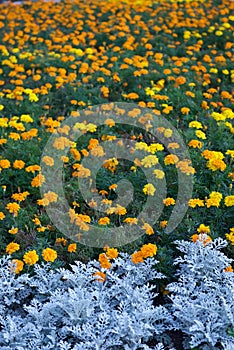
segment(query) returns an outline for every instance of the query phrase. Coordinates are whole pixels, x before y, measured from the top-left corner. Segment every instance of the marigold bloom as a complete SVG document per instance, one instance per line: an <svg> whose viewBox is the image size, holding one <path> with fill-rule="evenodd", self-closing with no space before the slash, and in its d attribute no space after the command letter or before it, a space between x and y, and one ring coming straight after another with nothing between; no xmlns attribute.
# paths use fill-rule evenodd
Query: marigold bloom
<svg viewBox="0 0 234 350"><path fill-rule="evenodd" d="M77 247L76 243L72 243L68 245L68 249L67 249L69 253L71 253L76 252L77 248Z"/></svg>
<svg viewBox="0 0 234 350"><path fill-rule="evenodd" d="M6 248L6 253L11 255L12 254L20 249L20 245L18 243L12 242L8 244Z"/></svg>
<svg viewBox="0 0 234 350"><path fill-rule="evenodd" d="M144 194L153 196L156 190L154 186L152 185L154 184L148 183L150 184L146 184L143 189L143 192Z"/></svg>
<svg viewBox="0 0 234 350"><path fill-rule="evenodd" d="M39 259L39 257L36 251L37 250L31 250L27 252L26 252L23 257L24 262L29 265L31 266L35 264L36 264Z"/></svg>
<svg viewBox="0 0 234 350"><path fill-rule="evenodd" d="M234 206L234 195L229 195L231 196L226 196L224 200L224 202L225 206L230 207L230 206Z"/></svg>
<svg viewBox="0 0 234 350"><path fill-rule="evenodd" d="M209 197L210 198L206 199L206 207L208 208L212 206L220 207L219 206L223 196L222 195L221 193L213 191L214 192L211 192Z"/></svg>
<svg viewBox="0 0 234 350"><path fill-rule="evenodd" d="M175 199L170 197L168 197L164 199L163 202L165 205L166 206L175 205Z"/></svg>
<svg viewBox="0 0 234 350"><path fill-rule="evenodd" d="M99 282L104 282L106 279L106 274L104 272L98 271L94 273L93 276L98 278L95 279Z"/></svg>
<svg viewBox="0 0 234 350"><path fill-rule="evenodd" d="M111 265L111 264L108 259L105 253L101 253L100 255L99 253L99 260L98 258L101 267L105 269L110 269Z"/></svg>
<svg viewBox="0 0 234 350"><path fill-rule="evenodd" d="M9 160L5 159L0 159L0 173L2 169L6 169L10 168L11 165Z"/></svg>
<svg viewBox="0 0 234 350"><path fill-rule="evenodd" d="M223 160L214 158L210 158L212 159L209 159L206 165L208 169L212 170L213 171L218 171L216 170L224 171L226 169L226 165Z"/></svg>
<svg viewBox="0 0 234 350"><path fill-rule="evenodd" d="M136 224L138 223L138 219L137 218L133 218L129 217L127 218L123 221L131 225Z"/></svg>
<svg viewBox="0 0 234 350"><path fill-rule="evenodd" d="M195 243L198 241L202 242L204 246L208 244L212 241L212 238L208 235L205 233L201 233L199 234L195 234L191 236L192 241Z"/></svg>
<svg viewBox="0 0 234 350"><path fill-rule="evenodd" d="M197 198L193 198L195 199L190 199L188 203L189 207L195 208L196 206L201 207L205 206L204 205L204 200L199 199Z"/></svg>
<svg viewBox="0 0 234 350"><path fill-rule="evenodd" d="M194 148L198 148L198 149L202 148L203 144L204 143L198 140L191 140L188 144L188 146Z"/></svg>
<svg viewBox="0 0 234 350"><path fill-rule="evenodd" d="M167 165L171 165L176 164L179 160L179 159L176 155L172 154L167 155L164 159L164 164Z"/></svg>
<svg viewBox="0 0 234 350"><path fill-rule="evenodd" d="M53 158L48 156L44 156L42 159L42 162L46 164L48 166L53 166L54 164L54 159Z"/></svg>
<svg viewBox="0 0 234 350"><path fill-rule="evenodd" d="M38 174L33 180L32 178L31 185L33 187L39 187L45 182L45 178L44 175L40 174Z"/></svg>
<svg viewBox="0 0 234 350"><path fill-rule="evenodd" d="M12 260L13 264L13 272L16 274L20 273L23 269L24 265L23 261L16 259L14 259Z"/></svg>
<svg viewBox="0 0 234 350"><path fill-rule="evenodd" d="M147 235L151 235L154 234L154 231L152 227L148 223L144 223L144 226L143 224L142 229L144 229Z"/></svg>
<svg viewBox="0 0 234 350"><path fill-rule="evenodd" d="M146 168L149 168L157 164L158 164L158 157L157 157L153 155L149 155L145 157L141 160L141 164Z"/></svg>
<svg viewBox="0 0 234 350"><path fill-rule="evenodd" d="M5 214L2 212L0 212L0 220L3 220L5 218Z"/></svg>
<svg viewBox="0 0 234 350"><path fill-rule="evenodd" d="M107 217L102 217L104 218L100 218L98 221L98 224L101 225L106 225L110 223L110 219Z"/></svg>
<svg viewBox="0 0 234 350"><path fill-rule="evenodd" d="M11 202L7 204L6 207L6 208L9 212L14 214L14 217L17 217L18 216L18 212L20 209L20 205L18 203L14 202Z"/></svg>
<svg viewBox="0 0 234 350"><path fill-rule="evenodd" d="M198 226L197 232L202 233L210 233L210 227L208 226L203 225L205 224L200 224L199 228Z"/></svg>
<svg viewBox="0 0 234 350"><path fill-rule="evenodd" d="M234 244L234 228L230 228L230 232L227 234L225 234L225 235L228 241L229 240L233 246Z"/></svg>
<svg viewBox="0 0 234 350"><path fill-rule="evenodd" d="M152 257L155 255L156 255L157 250L157 246L154 244L148 243L150 244L146 244L142 246L141 250L143 257L143 258Z"/></svg>
<svg viewBox="0 0 234 350"><path fill-rule="evenodd" d="M136 252L131 255L131 261L135 264L136 264L140 263L144 261L143 255L141 251L137 251L139 252Z"/></svg>
<svg viewBox="0 0 234 350"><path fill-rule="evenodd" d="M48 248L47 248L42 251L42 255L43 259L47 262L54 262L54 261L57 257L57 253L54 249Z"/></svg>
<svg viewBox="0 0 234 350"><path fill-rule="evenodd" d="M18 169L23 169L25 165L25 162L21 160L15 160L13 164L13 168Z"/></svg>
<svg viewBox="0 0 234 350"><path fill-rule="evenodd" d="M107 252L105 253L108 258L110 259L114 259L118 257L118 250L114 248L109 248L105 251Z"/></svg>

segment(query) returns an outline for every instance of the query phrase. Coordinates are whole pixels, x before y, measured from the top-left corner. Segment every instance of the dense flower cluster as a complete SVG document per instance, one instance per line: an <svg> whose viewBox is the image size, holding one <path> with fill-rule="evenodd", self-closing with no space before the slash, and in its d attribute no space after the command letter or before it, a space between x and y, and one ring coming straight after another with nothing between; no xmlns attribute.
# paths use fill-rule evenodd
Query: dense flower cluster
<svg viewBox="0 0 234 350"><path fill-rule="evenodd" d="M175 237L207 243L218 236L228 238L227 254L233 254L233 213L234 201L233 188L234 128L233 95L231 86L234 81L234 72L232 64L232 36L234 17L231 12L234 3L226 0L190 1L156 1L146 0L102 1L92 0L87 4L81 0L59 2L33 2L0 4L0 87L0 171L1 175L0 196L1 254L9 254L16 262L16 272L43 261L54 264L67 263L78 256L88 260L93 253L104 269L109 269L116 254L114 250L99 252L85 251L79 243L89 230L89 223L103 229L121 225L127 230L139 226L144 237L138 244L137 249L129 247L133 262L139 264L144 258L157 254L171 268L167 252ZM63 163L66 195L70 205L69 217L76 230L77 244L68 238L63 237L47 216L45 209L60 200L58 192L49 191L40 197L39 189L47 181L41 170L42 165L55 170L57 159L41 153L51 134L56 135L52 148L57 151L68 150L60 159ZM186 203L188 211L180 226L168 237L164 231L177 200L177 190L176 177L181 174L194 177L193 197ZM154 199L159 195L162 181L167 181L167 193L161 201L164 208L160 221L154 225L137 217L147 198ZM161 113L180 132L191 155L191 161L180 155L181 145L175 141L173 130L168 127L158 127L157 131L166 142L162 144L150 136L151 125ZM117 125L109 112L113 102L134 102L135 107L128 111L119 108L117 112L139 122L148 131L149 135L136 128L132 130ZM134 187L134 198L128 206L114 203L119 189L118 181L127 177ZM82 111L96 104L102 104L106 118L102 129L98 128L94 120L82 121L80 117ZM135 161L127 163L113 155L108 155L102 145L103 141L127 149ZM100 159L102 166L95 188L92 182L92 170L81 162L90 156ZM94 195L87 204L77 189L77 179L86 180ZM77 142L69 137L71 129L62 122L71 115L76 121L74 129L82 133L82 141ZM158 185L144 179L143 171L152 173ZM123 135L134 141L134 148L117 139ZM147 113L141 114L141 108L147 108ZM200 226L201 216L204 221L204 227ZM101 198L99 204L96 199L96 193ZM150 243L153 237L157 245Z"/></svg>

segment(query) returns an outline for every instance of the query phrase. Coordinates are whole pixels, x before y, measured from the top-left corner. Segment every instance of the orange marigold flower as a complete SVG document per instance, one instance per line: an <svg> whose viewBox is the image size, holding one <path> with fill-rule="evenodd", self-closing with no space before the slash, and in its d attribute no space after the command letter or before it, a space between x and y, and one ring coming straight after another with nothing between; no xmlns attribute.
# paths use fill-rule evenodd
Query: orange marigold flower
<svg viewBox="0 0 234 350"><path fill-rule="evenodd" d="M179 159L176 155L172 154L167 155L164 159L164 163L165 165L169 165L176 164L179 160Z"/></svg>
<svg viewBox="0 0 234 350"><path fill-rule="evenodd" d="M104 282L106 279L106 274L100 271L98 271L94 273L93 276L96 277L98 278L96 278L98 282Z"/></svg>
<svg viewBox="0 0 234 350"><path fill-rule="evenodd" d="M7 204L6 207L6 208L9 212L14 214L14 217L17 217L18 216L18 212L20 209L20 205L18 203L14 202L11 202Z"/></svg>
<svg viewBox="0 0 234 350"><path fill-rule="evenodd" d="M142 229L144 229L147 235L151 235L154 234L154 231L152 227L148 223L144 223L144 226L143 224Z"/></svg>
<svg viewBox="0 0 234 350"><path fill-rule="evenodd" d="M6 253L10 255L19 250L20 249L20 245L18 243L12 242L8 244L6 248Z"/></svg>
<svg viewBox="0 0 234 350"><path fill-rule="evenodd" d="M24 265L23 261L17 259L13 259L12 262L13 264L12 268L13 266L13 272L16 274L20 273L23 269Z"/></svg>
<svg viewBox="0 0 234 350"><path fill-rule="evenodd" d="M110 219L107 217L102 217L104 218L100 218L98 221L98 224L101 225L106 225L110 223Z"/></svg>
<svg viewBox="0 0 234 350"><path fill-rule="evenodd" d="M144 261L143 255L141 251L137 251L139 252L136 252L131 255L131 261L135 264L136 264L140 263Z"/></svg>
<svg viewBox="0 0 234 350"><path fill-rule="evenodd" d="M170 197L168 197L164 199L163 202L166 206L175 205L175 199Z"/></svg>
<svg viewBox="0 0 234 350"><path fill-rule="evenodd" d="M111 266L111 264L108 259L105 253L101 253L103 254L99 254L99 259L98 259L102 268L109 269Z"/></svg>
<svg viewBox="0 0 234 350"><path fill-rule="evenodd" d="M31 182L31 186L34 187L39 187L45 182L45 178L44 175L40 174L38 174Z"/></svg>
<svg viewBox="0 0 234 350"><path fill-rule="evenodd" d="M67 249L69 253L77 252L76 251L77 247L76 243L73 243L68 245L68 249Z"/></svg>
<svg viewBox="0 0 234 350"><path fill-rule="evenodd" d="M0 220L3 220L5 218L5 214L2 212L0 212Z"/></svg>
<svg viewBox="0 0 234 350"><path fill-rule="evenodd" d="M226 169L226 165L223 160L214 158L213 158L209 159L209 160L206 165L207 165L207 168L213 171L215 171L219 170L224 171Z"/></svg>
<svg viewBox="0 0 234 350"><path fill-rule="evenodd" d="M143 257L143 258L152 257L155 255L156 255L157 250L157 246L154 244L148 243L150 244L146 244L142 246L141 250Z"/></svg>
<svg viewBox="0 0 234 350"><path fill-rule="evenodd" d="M133 218L129 217L127 218L123 221L131 225L136 224L138 223L138 219L137 218Z"/></svg>
<svg viewBox="0 0 234 350"><path fill-rule="evenodd" d="M110 259L114 259L118 257L118 250L114 248L109 248L105 251L107 252L105 253L108 258Z"/></svg>
<svg viewBox="0 0 234 350"><path fill-rule="evenodd" d="M25 165L25 162L21 160L15 160L13 164L13 168L18 169L23 169Z"/></svg>

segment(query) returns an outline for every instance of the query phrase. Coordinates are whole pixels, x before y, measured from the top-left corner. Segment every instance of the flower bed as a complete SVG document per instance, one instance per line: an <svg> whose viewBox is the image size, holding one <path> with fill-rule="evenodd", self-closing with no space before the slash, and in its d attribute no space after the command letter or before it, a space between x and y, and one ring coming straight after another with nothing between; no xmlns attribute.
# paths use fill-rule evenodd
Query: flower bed
<svg viewBox="0 0 234 350"><path fill-rule="evenodd" d="M132 349L140 344L146 346L174 346L170 336L172 329L180 330L185 336L185 347L229 348L233 335L233 310L229 302L233 297L224 286L233 284L234 206L233 182L234 178L234 118L232 85L234 81L232 38L234 17L232 11L234 3L226 0L190 1L153 1L149 0L103 1L92 0L88 2L76 1L4 3L0 4L0 176L0 257L7 256L13 263L11 273L12 283L25 283L23 302L26 308L36 308L37 288L32 292L27 281L37 279L37 271L48 276L52 273L58 281L62 273L70 273L71 267L78 260L83 269L93 263L96 270L90 270L97 279L94 289L88 291L93 295L104 287L107 299L111 281L120 273L118 283L124 283L124 268L137 274L147 265L149 276L155 270L162 278L149 280L153 289L164 301L170 304L163 319L161 331L157 331L158 323L151 318L151 290L145 279L140 285L147 295L146 306L137 293L138 304L150 309L150 320L142 319L140 328L149 335L138 334L132 341L126 324L126 336L109 338L110 343L100 345L100 349L119 347ZM58 319L53 327L64 325L64 336L56 338L51 327L46 337L51 333L56 345L46 346L46 340L39 337L29 346L30 337L22 344L1 338L3 348L18 349L28 346L40 349L77 349L84 344L78 330L68 330L71 326ZM218 270L217 280L208 277L208 261L196 276L195 270L201 262L193 260L204 250L214 258L215 277ZM23 316L22 310L5 318L2 305L0 323L2 328L17 327L24 322L14 319ZM196 288L201 285L204 293L210 293L211 286L220 288L223 295L217 294L210 302L210 308L200 299ZM131 306L130 319L116 319L120 330L125 321L132 330L140 311ZM190 277L178 278L174 262L183 260ZM26 334L32 321L31 331L42 332L28 314ZM115 307L106 299L107 319L113 317ZM215 254L221 247L224 253L222 265ZM194 269L186 259L189 255L186 244L190 247ZM93 349L93 339L87 337L87 349ZM68 339L72 331L76 332L73 341L68 344ZM51 307L54 299L47 295L45 299ZM86 325L92 333L94 318ZM193 310L204 307L202 316ZM8 262L3 262L3 271L7 270ZM186 312L191 315L190 321L184 318ZM175 240L181 248L182 252L176 249ZM123 272L118 272L122 263ZM211 331L216 327L221 332ZM132 294L138 290L135 285Z"/></svg>

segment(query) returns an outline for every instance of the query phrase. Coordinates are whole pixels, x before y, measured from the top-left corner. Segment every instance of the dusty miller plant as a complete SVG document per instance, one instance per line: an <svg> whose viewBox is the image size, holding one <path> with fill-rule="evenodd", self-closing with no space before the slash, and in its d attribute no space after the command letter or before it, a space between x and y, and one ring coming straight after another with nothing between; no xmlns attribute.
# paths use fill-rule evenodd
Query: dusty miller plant
<svg viewBox="0 0 234 350"><path fill-rule="evenodd" d="M175 264L181 265L178 271L178 282L172 283L167 286L167 289L172 292L171 298L172 302L171 311L176 319L177 327L189 336L189 344L185 345L186 348L201 346L201 349L234 349L234 339L233 335L234 325L234 272L223 272L233 261L219 250L226 246L227 242L219 238L205 245L198 241L195 243L183 241L176 241L177 248L184 254L175 260Z"/></svg>
<svg viewBox="0 0 234 350"><path fill-rule="evenodd" d="M1 272L0 290L3 303L0 316L0 350L19 350L28 349L47 350L51 349L55 350L84 349L90 350L121 349L131 350L138 349L152 349L146 344L152 337L156 338L172 327L172 317L165 307L153 305L153 291L154 286L150 286L149 281L164 277L155 268L156 261L150 258L136 266L131 261L127 254L121 254L118 258L113 261L111 269L106 271L106 278L105 282L98 281L94 274L99 268L99 264L96 260L85 264L78 262L71 266L70 270L61 268L56 270L52 270L49 263L41 266L36 265L34 269L34 275L30 277L25 274L16 277L9 267L8 259L2 259L0 264ZM159 343L154 349L163 350L163 345Z"/></svg>

